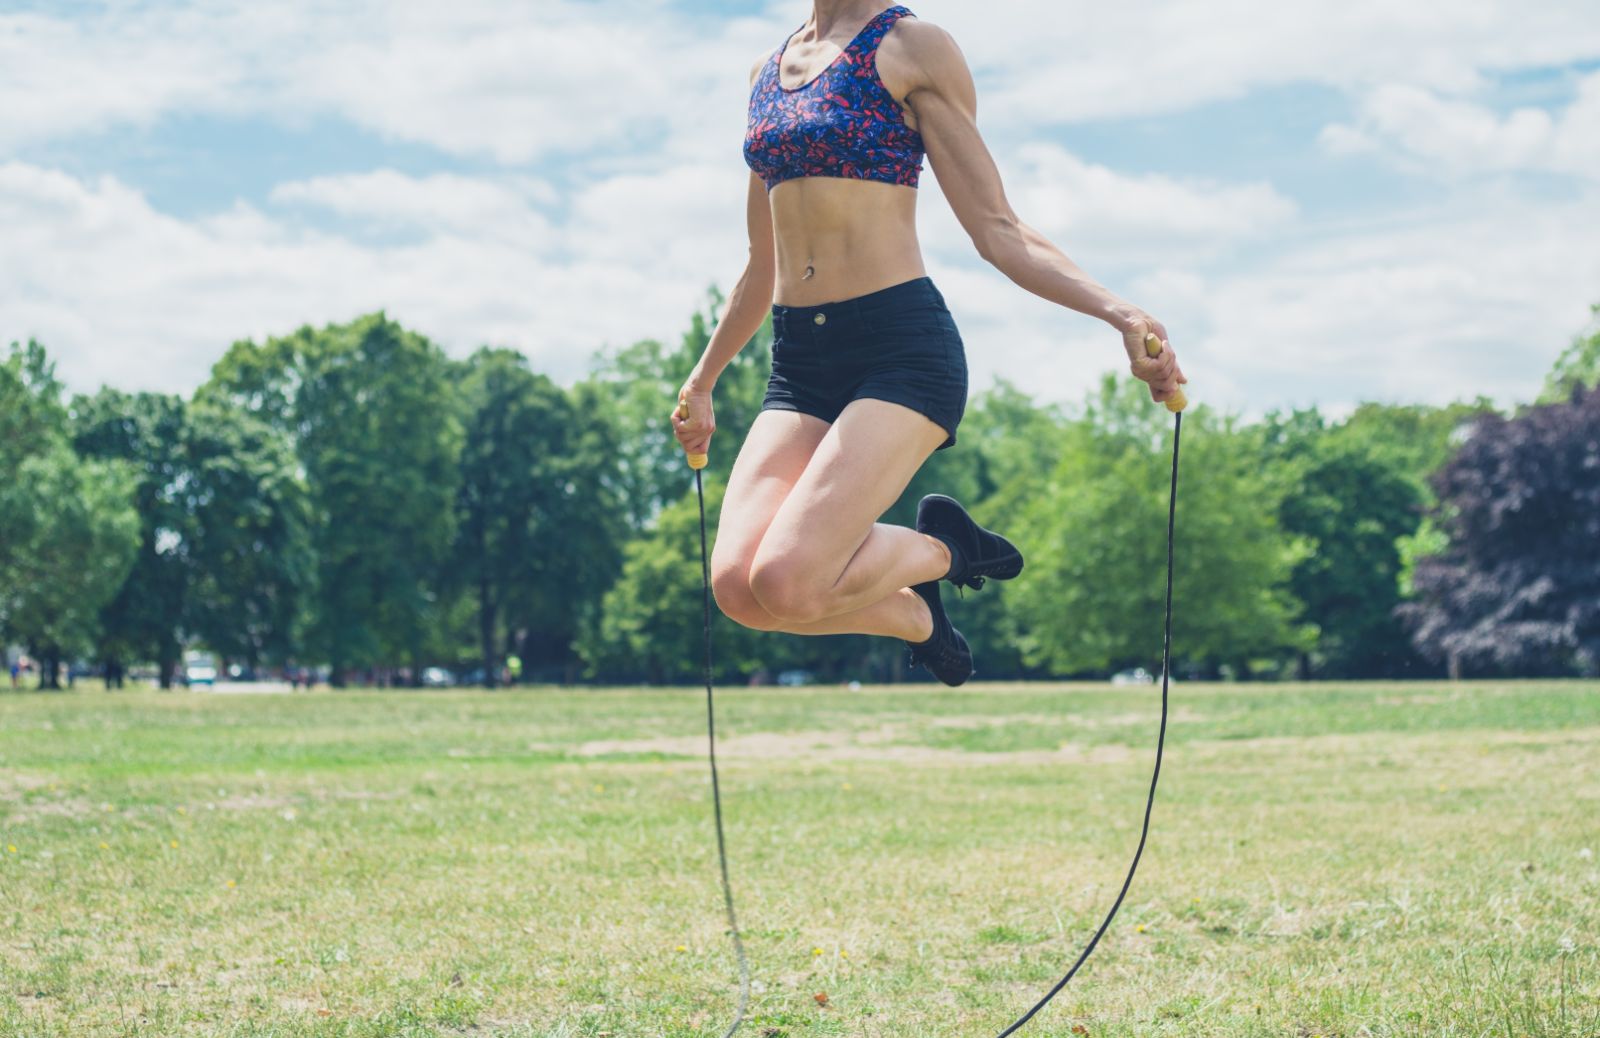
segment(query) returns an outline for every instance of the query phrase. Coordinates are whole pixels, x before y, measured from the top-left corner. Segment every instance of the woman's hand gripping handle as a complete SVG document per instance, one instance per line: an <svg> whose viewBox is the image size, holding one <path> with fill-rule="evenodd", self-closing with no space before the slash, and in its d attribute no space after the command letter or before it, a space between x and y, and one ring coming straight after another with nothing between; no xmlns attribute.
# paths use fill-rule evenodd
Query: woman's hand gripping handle
<svg viewBox="0 0 1600 1038"><path fill-rule="evenodd" d="M686 389L680 391L678 402L673 414L674 433L687 454L689 468L697 470L704 468L708 463L708 449L710 437L716 426L709 393L696 396L697 406L691 409L690 403L691 395Z"/></svg>
<svg viewBox="0 0 1600 1038"><path fill-rule="evenodd" d="M1181 386L1175 386L1164 401L1169 411L1174 413L1181 412L1187 405L1186 397ZM1163 353L1164 344L1162 339L1153 332L1147 332L1144 341L1146 352L1151 359L1159 359ZM1179 381L1186 381L1179 373Z"/></svg>

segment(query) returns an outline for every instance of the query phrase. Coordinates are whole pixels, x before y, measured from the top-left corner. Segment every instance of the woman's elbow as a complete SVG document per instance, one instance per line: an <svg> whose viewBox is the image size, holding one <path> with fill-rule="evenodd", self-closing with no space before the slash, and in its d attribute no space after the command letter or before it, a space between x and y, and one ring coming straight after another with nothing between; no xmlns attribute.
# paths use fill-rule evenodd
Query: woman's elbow
<svg viewBox="0 0 1600 1038"><path fill-rule="evenodd" d="M1007 261L1016 255L1023 242L1022 223L1013 215L996 217L985 221L972 236L975 248L981 258L997 268L1004 269Z"/></svg>

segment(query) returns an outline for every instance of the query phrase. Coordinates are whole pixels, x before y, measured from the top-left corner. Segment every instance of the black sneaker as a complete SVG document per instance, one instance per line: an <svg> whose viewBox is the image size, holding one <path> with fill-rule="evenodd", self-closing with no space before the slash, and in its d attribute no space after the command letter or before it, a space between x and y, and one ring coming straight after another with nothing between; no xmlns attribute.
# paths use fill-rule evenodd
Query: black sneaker
<svg viewBox="0 0 1600 1038"><path fill-rule="evenodd" d="M916 531L936 536L951 549L951 570L943 577L959 587L981 588L986 578L1004 580L1016 577L1023 570L1024 558L1014 544L1002 536L979 526L956 500L943 494L927 494L919 503L915 526Z"/></svg>
<svg viewBox="0 0 1600 1038"><path fill-rule="evenodd" d="M922 665L934 676L947 685L955 686L964 683L974 672L972 656L967 642L960 632L953 627L942 606L938 580L912 585L911 589L928 603L933 622L933 630L929 639L919 643L909 642L908 666Z"/></svg>

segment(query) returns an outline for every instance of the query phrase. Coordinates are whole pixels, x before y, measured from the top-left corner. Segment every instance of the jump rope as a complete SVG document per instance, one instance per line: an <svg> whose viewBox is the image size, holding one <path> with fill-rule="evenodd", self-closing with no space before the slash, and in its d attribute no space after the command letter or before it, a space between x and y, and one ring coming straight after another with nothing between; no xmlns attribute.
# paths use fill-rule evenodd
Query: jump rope
<svg viewBox="0 0 1600 1038"><path fill-rule="evenodd" d="M1182 414L1187 401L1180 387L1165 403L1174 416L1174 426L1166 546L1166 583L1162 657L1161 708L1157 750L1138 845L1117 898L1088 943L1067 972L1044 996L996 1037L1006 1038L1020 1030L1067 985L1102 938L1126 896L1146 844L1161 765L1168 719L1175 522ZM715 717L710 650L711 595L702 471L708 463L708 455L691 453L686 458L694 472L699 505L704 617L704 672L706 691L708 748L717 845L726 915L739 969L740 993L734 1017L722 1038L731 1038L742 1026L749 1004L750 986L749 965L737 921L730 881L716 755ZM1153 333L1147 333L1144 344L1149 357L1160 357L1162 341ZM681 397L675 414L684 420L689 417L687 400Z"/></svg>

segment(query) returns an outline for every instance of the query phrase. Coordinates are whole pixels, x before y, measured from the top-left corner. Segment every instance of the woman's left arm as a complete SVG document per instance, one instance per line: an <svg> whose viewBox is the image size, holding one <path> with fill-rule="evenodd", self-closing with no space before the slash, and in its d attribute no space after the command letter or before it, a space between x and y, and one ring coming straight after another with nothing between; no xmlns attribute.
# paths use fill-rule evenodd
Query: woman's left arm
<svg viewBox="0 0 1600 1038"><path fill-rule="evenodd" d="M1157 389L1175 378L1184 381L1171 348L1156 360L1144 356L1142 336L1147 327L1166 341L1168 332L1160 322L1100 284L1014 211L1006 198L999 172L976 126L976 87L964 56L946 29L914 19L902 41L911 84L905 102L915 112L926 154L948 203L982 257L1018 285L1056 304L1106 321L1123 334L1134 374Z"/></svg>

